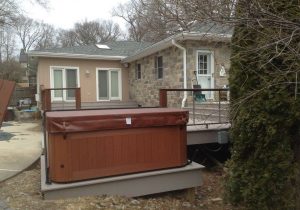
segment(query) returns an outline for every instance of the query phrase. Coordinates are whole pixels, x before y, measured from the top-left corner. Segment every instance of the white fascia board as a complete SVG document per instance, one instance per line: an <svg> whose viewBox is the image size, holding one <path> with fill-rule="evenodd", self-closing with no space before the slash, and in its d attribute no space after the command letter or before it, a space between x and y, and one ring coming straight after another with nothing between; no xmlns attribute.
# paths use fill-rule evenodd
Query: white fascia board
<svg viewBox="0 0 300 210"><path fill-rule="evenodd" d="M185 33L180 37L176 39L179 40L200 40L205 41L222 42L230 42L231 40L232 35L228 34L218 34L210 33L206 33L188 32L190 33Z"/></svg>
<svg viewBox="0 0 300 210"><path fill-rule="evenodd" d="M127 58L122 59L122 63L129 63L131 62L150 55L159 51L167 48L173 46L172 41L173 39L177 41L192 40L210 41L213 42L230 42L232 36L228 34L218 34L208 33L188 32L184 32L179 34L171 36L144 49L131 56L125 57Z"/></svg>
<svg viewBox="0 0 300 210"><path fill-rule="evenodd" d="M113 60L121 60L127 57L125 56L115 56L97 55L77 54L63 53L59 53L43 52L28 52L28 55L34 57L44 57L59 58L63 58L80 59L90 59Z"/></svg>

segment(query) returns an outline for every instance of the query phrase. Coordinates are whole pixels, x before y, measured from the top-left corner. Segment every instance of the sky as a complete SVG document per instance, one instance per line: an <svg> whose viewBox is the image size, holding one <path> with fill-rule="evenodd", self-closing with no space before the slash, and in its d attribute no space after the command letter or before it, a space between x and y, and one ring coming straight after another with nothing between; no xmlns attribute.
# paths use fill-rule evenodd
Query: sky
<svg viewBox="0 0 300 210"><path fill-rule="evenodd" d="M119 24L124 31L126 23L120 18L112 17L111 13L112 9L120 3L125 3L129 0L49 0L49 9L46 9L29 1L24 1L23 9L29 17L37 20L41 20L46 23L53 25L58 28L68 29L72 28L75 22L79 22L84 20L107 19L111 19Z"/></svg>

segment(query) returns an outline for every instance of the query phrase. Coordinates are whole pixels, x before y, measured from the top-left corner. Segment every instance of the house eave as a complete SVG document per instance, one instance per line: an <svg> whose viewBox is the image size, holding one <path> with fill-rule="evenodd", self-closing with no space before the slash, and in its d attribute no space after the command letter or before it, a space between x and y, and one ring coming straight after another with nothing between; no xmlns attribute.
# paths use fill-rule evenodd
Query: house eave
<svg viewBox="0 0 300 210"><path fill-rule="evenodd" d="M41 57L58 58L62 58L79 59L84 59L101 60L121 60L127 57L125 56L116 56L98 55L94 55L80 54L62 53L41 52L36 52L30 51L32 52L28 52L28 55L32 57Z"/></svg>
<svg viewBox="0 0 300 210"><path fill-rule="evenodd" d="M129 63L133 61L137 60L155 53L159 51L167 48L172 46L172 40L180 41L191 40L197 40L215 42L222 42L229 43L231 40L232 35L228 34L218 34L208 33L188 32L184 32L179 34L171 36L146 48L138 52L131 56L126 57L121 61L124 63Z"/></svg>

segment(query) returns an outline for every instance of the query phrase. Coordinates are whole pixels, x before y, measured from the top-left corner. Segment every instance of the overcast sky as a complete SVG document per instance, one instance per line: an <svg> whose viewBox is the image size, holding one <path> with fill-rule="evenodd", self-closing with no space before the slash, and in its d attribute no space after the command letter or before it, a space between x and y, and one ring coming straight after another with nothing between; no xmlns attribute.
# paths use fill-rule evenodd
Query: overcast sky
<svg viewBox="0 0 300 210"><path fill-rule="evenodd" d="M120 3L124 3L129 0L49 0L48 10L45 9L35 4L30 3L30 1L25 1L23 8L28 16L35 19L45 21L43 22L51 24L56 27L66 29L73 27L74 23L85 20L106 19L112 19L116 22L119 23L122 29L125 29L125 22L119 18L110 16L112 9Z"/></svg>

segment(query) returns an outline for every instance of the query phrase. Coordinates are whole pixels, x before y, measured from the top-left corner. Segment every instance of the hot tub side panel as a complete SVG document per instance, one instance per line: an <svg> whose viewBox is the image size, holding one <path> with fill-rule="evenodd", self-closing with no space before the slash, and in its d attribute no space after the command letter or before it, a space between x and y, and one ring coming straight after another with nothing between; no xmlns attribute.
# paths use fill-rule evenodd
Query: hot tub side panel
<svg viewBox="0 0 300 210"><path fill-rule="evenodd" d="M176 125L174 126L124 129L87 132L69 133L65 135L61 133L48 133L49 141L49 155L50 179L54 182L68 182L116 175L146 171L166 168L177 167L185 165L187 161L186 152L186 125Z"/></svg>

